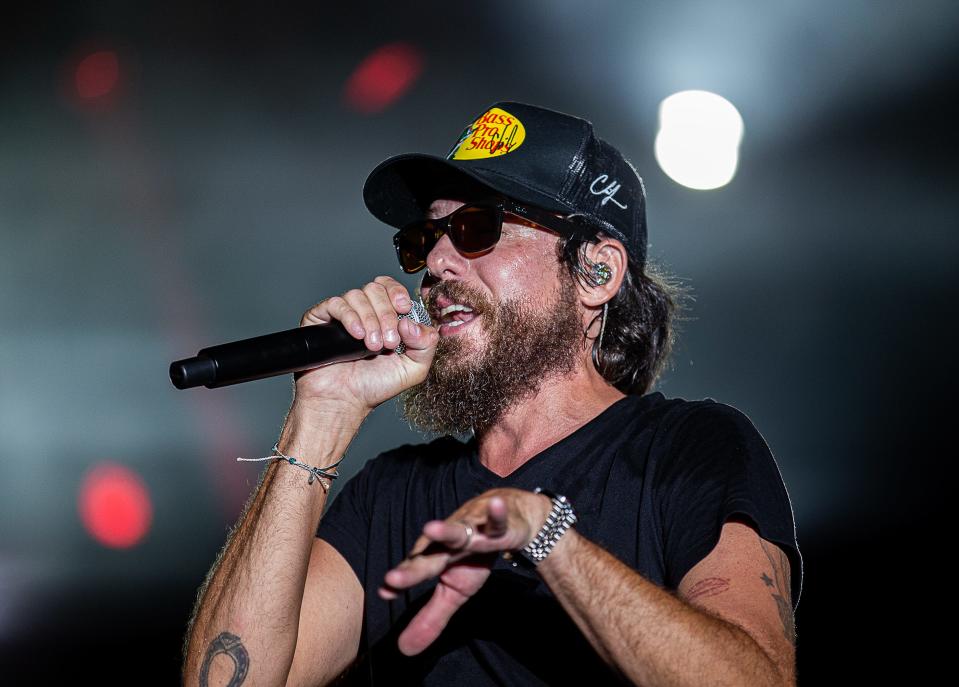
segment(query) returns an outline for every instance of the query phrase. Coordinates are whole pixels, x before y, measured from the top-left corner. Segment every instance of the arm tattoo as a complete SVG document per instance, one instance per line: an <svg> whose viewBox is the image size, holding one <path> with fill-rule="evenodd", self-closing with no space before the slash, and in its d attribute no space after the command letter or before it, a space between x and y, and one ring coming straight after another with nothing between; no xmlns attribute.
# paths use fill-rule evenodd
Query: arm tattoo
<svg viewBox="0 0 959 687"><path fill-rule="evenodd" d="M790 601L791 597L790 586L790 564L784 552L778 547L760 538L762 548L772 568L773 578L764 573L760 577L766 586L775 588L771 593L776 603L782 623L785 636L795 646L795 628L792 610Z"/></svg>
<svg viewBox="0 0 959 687"><path fill-rule="evenodd" d="M709 577L698 582L690 588L686 595L686 599L689 603L694 599L703 596L714 596L722 593L728 590L730 586L730 581L728 578L714 577Z"/></svg>
<svg viewBox="0 0 959 687"><path fill-rule="evenodd" d="M234 662L235 666L234 672L226 687L239 687L244 681L249 668L249 656L239 637L228 632L222 632L210 643L200 670L199 679L200 687L208 687L208 675L213 659L221 653L228 655Z"/></svg>

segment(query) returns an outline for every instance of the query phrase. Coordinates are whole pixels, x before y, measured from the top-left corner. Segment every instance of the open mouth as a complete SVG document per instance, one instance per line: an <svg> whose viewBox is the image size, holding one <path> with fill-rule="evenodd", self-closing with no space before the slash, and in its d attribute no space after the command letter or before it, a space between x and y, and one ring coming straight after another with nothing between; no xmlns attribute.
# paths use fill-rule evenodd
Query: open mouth
<svg viewBox="0 0 959 687"><path fill-rule="evenodd" d="M440 334L444 336L453 334L458 332L481 315L480 311L465 303L455 302L450 298L441 296L436 304L436 314L435 321L440 330Z"/></svg>

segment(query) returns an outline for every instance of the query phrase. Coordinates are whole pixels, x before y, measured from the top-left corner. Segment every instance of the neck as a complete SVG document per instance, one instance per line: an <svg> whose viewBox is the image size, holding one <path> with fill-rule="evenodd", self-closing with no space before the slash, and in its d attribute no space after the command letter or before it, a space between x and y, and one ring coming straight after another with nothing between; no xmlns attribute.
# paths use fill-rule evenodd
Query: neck
<svg viewBox="0 0 959 687"><path fill-rule="evenodd" d="M488 469L500 476L505 476L516 470L531 458L592 420L625 395L609 384L589 365L587 370L580 366L573 374L546 379L535 394L512 407L492 426L477 435L480 462Z"/></svg>

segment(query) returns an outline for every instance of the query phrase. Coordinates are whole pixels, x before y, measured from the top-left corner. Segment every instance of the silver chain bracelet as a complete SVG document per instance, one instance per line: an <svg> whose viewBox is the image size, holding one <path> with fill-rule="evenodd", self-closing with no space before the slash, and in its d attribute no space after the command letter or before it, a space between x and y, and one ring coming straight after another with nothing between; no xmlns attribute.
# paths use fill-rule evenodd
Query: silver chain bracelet
<svg viewBox="0 0 959 687"><path fill-rule="evenodd" d="M534 567L543 561L550 553L556 544L563 535L577 520L574 509L565 496L559 495L537 486L533 493L541 493L552 499L552 507L543 526L534 538L522 549L516 552L520 557ZM517 566L516 557L507 553L503 555L507 560L511 560L513 567Z"/></svg>

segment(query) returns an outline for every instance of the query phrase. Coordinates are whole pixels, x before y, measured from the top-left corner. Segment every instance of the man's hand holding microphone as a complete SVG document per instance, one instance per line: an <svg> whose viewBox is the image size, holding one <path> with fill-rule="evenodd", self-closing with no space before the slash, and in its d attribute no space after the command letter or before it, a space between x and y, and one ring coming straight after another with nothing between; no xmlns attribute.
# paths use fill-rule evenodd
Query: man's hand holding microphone
<svg viewBox="0 0 959 687"><path fill-rule="evenodd" d="M366 357L294 373L295 391L293 402L278 443L281 452L288 455L305 456L310 465L327 465L339 460L368 414L379 405L424 380L431 365L439 338L438 329L408 318L414 305L405 286L389 276L379 276L364 286L321 301L303 314L300 327L338 323L353 339L365 345ZM318 446L326 446L326 451L316 454ZM394 353L402 342L403 353Z"/></svg>
<svg viewBox="0 0 959 687"><path fill-rule="evenodd" d="M438 329L419 323L408 317L414 305L406 288L392 277L379 276L365 286L325 300L310 308L301 319L300 326L326 324L336 321L355 339L362 340L370 353L394 352L402 342L404 353L396 355L379 355L295 373L296 402L329 407L328 403L340 403L365 415L380 404L424 380L431 364L439 338Z"/></svg>

